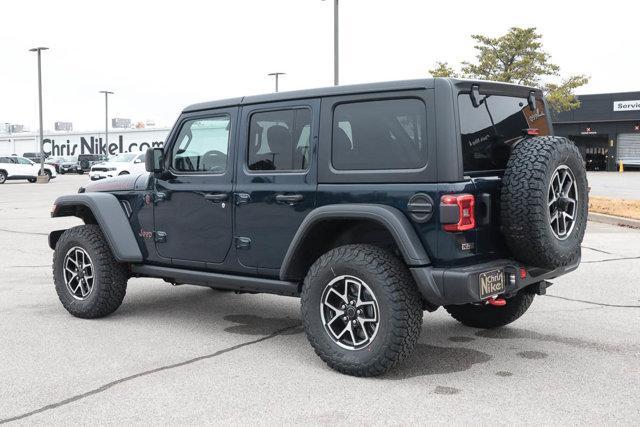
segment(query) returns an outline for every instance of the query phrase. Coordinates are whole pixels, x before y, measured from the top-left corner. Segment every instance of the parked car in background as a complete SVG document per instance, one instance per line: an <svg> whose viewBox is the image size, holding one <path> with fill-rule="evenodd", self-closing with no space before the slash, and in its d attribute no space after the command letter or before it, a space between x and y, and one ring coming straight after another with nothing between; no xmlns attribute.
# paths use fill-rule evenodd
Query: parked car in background
<svg viewBox="0 0 640 427"><path fill-rule="evenodd" d="M82 174L84 173L76 156L70 156L62 158L64 159L59 163L58 171L60 174L73 173Z"/></svg>
<svg viewBox="0 0 640 427"><path fill-rule="evenodd" d="M107 162L96 164L91 168L90 175L90 180L97 180L122 175L141 173L145 172L145 153L127 153L111 157Z"/></svg>
<svg viewBox="0 0 640 427"><path fill-rule="evenodd" d="M108 160L108 156L105 154L80 154L78 157L78 161L80 165L83 172L89 172L94 164L104 162Z"/></svg>
<svg viewBox="0 0 640 427"><path fill-rule="evenodd" d="M35 163L25 157L13 156L7 156L5 157L0 157L0 184L4 184L8 180L27 180L32 183L36 182L40 169L40 163ZM55 178L57 175L54 167L50 165L45 165L44 172L51 179Z"/></svg>
<svg viewBox="0 0 640 427"><path fill-rule="evenodd" d="M39 152L25 152L22 157L26 158L30 160L35 163L39 163L41 158L41 157ZM49 155L45 153L44 158L45 156L45 161L49 156Z"/></svg>
<svg viewBox="0 0 640 427"><path fill-rule="evenodd" d="M60 163L65 159L63 156L52 156L45 159L45 163L54 167L57 173L59 173L60 172L59 167ZM39 159L37 160L32 160L38 164L39 160Z"/></svg>

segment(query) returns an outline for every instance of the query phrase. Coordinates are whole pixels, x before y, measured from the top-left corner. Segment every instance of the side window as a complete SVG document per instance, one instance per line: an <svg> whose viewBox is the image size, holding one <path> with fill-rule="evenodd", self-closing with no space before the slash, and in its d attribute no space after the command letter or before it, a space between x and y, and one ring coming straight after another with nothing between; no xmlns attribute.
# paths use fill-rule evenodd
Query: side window
<svg viewBox="0 0 640 427"><path fill-rule="evenodd" d="M19 158L17 159L19 164L30 165L31 163L28 159L24 158Z"/></svg>
<svg viewBox="0 0 640 427"><path fill-rule="evenodd" d="M357 102L338 105L334 110L332 146L332 165L339 170L374 170L397 169L418 169L427 165L426 108L423 102L417 99L392 99L390 100Z"/></svg>
<svg viewBox="0 0 640 427"><path fill-rule="evenodd" d="M174 170L185 172L202 172L222 174L226 171L230 128L230 117L226 115L216 117L195 119L185 122L172 149L172 156L171 165Z"/></svg>
<svg viewBox="0 0 640 427"><path fill-rule="evenodd" d="M136 162L140 163L144 163L145 159L145 154L141 154L137 156L136 161Z"/></svg>
<svg viewBox="0 0 640 427"><path fill-rule="evenodd" d="M287 171L306 170L309 164L309 153L311 129L311 110L304 108L254 113L251 117L249 133L248 162L248 168L252 171Z"/></svg>

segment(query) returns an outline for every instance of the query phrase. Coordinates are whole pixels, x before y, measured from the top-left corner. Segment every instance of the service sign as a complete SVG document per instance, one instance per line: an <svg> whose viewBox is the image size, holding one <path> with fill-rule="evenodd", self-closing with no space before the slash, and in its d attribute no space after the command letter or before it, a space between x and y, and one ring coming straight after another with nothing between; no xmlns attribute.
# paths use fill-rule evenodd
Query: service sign
<svg viewBox="0 0 640 427"><path fill-rule="evenodd" d="M629 100L627 101L614 101L613 106L613 111L636 111L640 110L640 100Z"/></svg>

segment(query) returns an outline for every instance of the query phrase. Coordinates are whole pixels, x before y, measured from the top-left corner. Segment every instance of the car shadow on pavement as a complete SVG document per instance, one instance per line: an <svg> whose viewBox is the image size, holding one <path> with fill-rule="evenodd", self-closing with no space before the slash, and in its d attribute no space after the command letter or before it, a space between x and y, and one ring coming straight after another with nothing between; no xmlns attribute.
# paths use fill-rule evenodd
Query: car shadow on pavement
<svg viewBox="0 0 640 427"><path fill-rule="evenodd" d="M266 336L280 330L289 328L280 335L291 335L303 333L297 303L276 306L258 300L252 295L239 295L229 292L219 292L206 289L191 289L187 292L170 292L137 294L123 305L113 316L123 320L140 319L141 321L158 323L158 327L174 328L187 327L192 331L195 324L199 324L200 332L206 335L223 331L227 333L251 336ZM423 325L422 342L418 343L412 355L391 372L380 378L386 380L398 380L431 375L446 374L466 371L475 365L489 362L493 356L480 351L460 346L442 346L440 342L445 336L433 338L431 342L426 342L433 334L426 330L434 327ZM449 341L460 344L469 342L475 339L467 336L455 326L455 330L450 332ZM256 305L260 310L260 315L252 314L256 312Z"/></svg>
<svg viewBox="0 0 640 427"><path fill-rule="evenodd" d="M419 343L410 357L403 362L394 370L387 375L382 379L397 380L430 375L447 374L469 370L474 365L488 362L493 358L488 354L472 349L461 347L443 347Z"/></svg>
<svg viewBox="0 0 640 427"><path fill-rule="evenodd" d="M205 334L224 331L230 333L246 335L268 335L277 330L302 324L300 322L298 304L272 304L255 295L238 295L232 292L222 292L204 288L191 287L191 289L163 289L152 291L138 292L133 295L127 295L122 306L108 318L123 321L153 322L159 328L173 328L188 327L190 331L194 331L194 325L200 325L195 329ZM302 331L295 328L284 333L291 334ZM246 313L255 313L258 306L260 316Z"/></svg>
<svg viewBox="0 0 640 427"><path fill-rule="evenodd" d="M236 323L238 324L225 328L225 332L244 335L267 335L273 333L273 331L287 328L291 328L281 333L281 335L290 335L299 333L303 331L301 325L300 319L293 319L289 317L279 318L264 318L254 315L238 314L224 316L224 320ZM292 327L300 326L296 328Z"/></svg>
<svg viewBox="0 0 640 427"><path fill-rule="evenodd" d="M598 350L611 353L620 353L635 350L631 347L611 345L606 344L574 337L569 337L553 334L544 334L525 329L510 327L482 330L475 331L475 336L483 338L502 340L523 339L552 343L563 344L574 348Z"/></svg>

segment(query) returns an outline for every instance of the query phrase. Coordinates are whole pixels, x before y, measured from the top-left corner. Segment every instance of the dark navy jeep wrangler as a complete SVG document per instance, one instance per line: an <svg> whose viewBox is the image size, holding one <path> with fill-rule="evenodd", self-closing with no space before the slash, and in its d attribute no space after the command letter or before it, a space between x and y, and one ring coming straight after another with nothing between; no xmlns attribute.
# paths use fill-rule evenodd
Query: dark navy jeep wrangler
<svg viewBox="0 0 640 427"><path fill-rule="evenodd" d="M577 149L569 140L554 136L543 94L535 88L481 81L431 79L338 87L238 98L192 105L184 110L163 146L146 152L147 174L119 177L86 185L76 194L57 198L52 217L78 216L86 225L51 232L48 243L54 250L54 283L63 306L76 317L93 318L111 314L122 303L129 277L156 277L175 284L192 284L227 290L301 296L304 329L317 354L335 370L356 376L380 375L411 353L420 335L423 312L442 307L464 325L493 329L513 322L527 310L536 294L544 294L550 280L577 268L587 219L588 198L585 166Z"/></svg>

